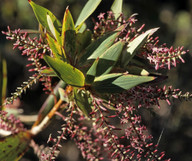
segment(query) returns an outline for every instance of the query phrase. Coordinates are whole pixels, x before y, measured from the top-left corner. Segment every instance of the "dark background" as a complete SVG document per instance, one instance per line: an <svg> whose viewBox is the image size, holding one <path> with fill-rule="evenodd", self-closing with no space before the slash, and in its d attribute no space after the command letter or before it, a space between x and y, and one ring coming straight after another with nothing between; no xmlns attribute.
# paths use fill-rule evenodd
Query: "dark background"
<svg viewBox="0 0 192 161"><path fill-rule="evenodd" d="M192 47L192 0L141 0L124 0L123 11L125 16L129 17L133 13L138 13L138 24L145 24L145 30L155 27L160 27L159 31L155 34L160 37L160 44L167 43L168 46L183 46L191 51ZM192 102L182 102L176 101L169 107L165 102L161 101L162 107L159 111L155 106L155 110L158 115L155 117L148 116L147 123L150 128L156 142L163 128L164 130L159 146L160 149L165 151L168 157L171 157L173 161L188 161L192 160ZM0 0L0 30L6 31L8 25L13 29L21 28L22 29L37 29L38 25L37 21L27 0ZM26 81L31 74L28 71L25 67L27 61L26 57L20 56L20 52L17 50L12 50L12 45L10 41L6 40L4 35L0 34L0 53L4 56L7 61L8 67L8 84L7 95L10 96L10 93L15 91L16 87L21 85L23 81ZM173 85L174 88L179 88L185 91L192 91L192 62L191 53L189 52L184 58L186 62L185 64L181 64L167 73L169 79L164 83L168 85ZM65 9L68 6L75 20L86 2L86 0L38 0L37 3L49 9L61 20L63 16ZM41 106L47 95L41 92L42 87L39 83L26 92L28 93L22 96L20 108L23 108L25 114L35 114ZM61 155L58 160L77 161L81 159L80 155L73 142L66 142L61 149ZM59 131L59 125L50 126L49 130L46 130L44 134L40 134L40 138L37 138L38 143L41 144L47 140L49 133L55 133L57 126ZM103 0L103 1L99 8L92 16L95 17L99 12L103 12L108 10L113 0ZM35 156L31 154L32 150L31 150L24 157L23 161L38 160ZM88 23L91 27L91 22L89 19Z"/></svg>

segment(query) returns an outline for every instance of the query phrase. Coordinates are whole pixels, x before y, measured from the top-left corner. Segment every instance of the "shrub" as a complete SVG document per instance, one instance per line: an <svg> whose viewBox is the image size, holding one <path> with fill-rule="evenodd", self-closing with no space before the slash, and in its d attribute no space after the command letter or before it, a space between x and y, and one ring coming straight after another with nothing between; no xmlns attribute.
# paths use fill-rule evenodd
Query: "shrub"
<svg viewBox="0 0 192 161"><path fill-rule="evenodd" d="M142 108L151 111L153 107L160 108L159 100L166 100L169 105L172 99L186 100L190 100L191 94L182 92L181 90L160 85L165 79L169 79L164 73L177 65L177 63L184 63L183 56L188 51L184 51L182 47L168 47L164 44L160 45L158 37L153 36L159 28L155 28L143 31L144 25L137 27L136 23L137 21L135 14L126 19L122 13L122 0L115 0L109 12L105 13L100 13L94 27L93 31L87 29L85 21L94 11L102 0L89 0L86 4L75 23L67 6L62 23L57 19L51 11L29 0L31 6L39 23L39 31L31 31L17 29L13 31L8 27L8 31L4 32L8 40L14 41L14 49L17 48L22 51L22 54L28 57L29 64L27 65L34 74L25 82L9 97L4 100L5 93L3 89L6 85L5 70L6 66L5 61L1 61L1 81L4 82L1 87L2 93L0 117L1 136L0 149L0 160L18 160L30 146L34 148L34 152L38 155L40 160L53 160L58 156L61 140L73 139L85 160L104 160L107 158L110 160L171 160L165 157L165 152L158 151L158 144L154 143L153 137L143 121ZM40 81L44 85L44 89L49 96L39 111L37 120L30 129L24 128L24 124L15 116L6 112L7 106L11 104L37 81ZM37 135L47 127L49 123L56 119L55 115L59 116L62 120L63 125L59 131L56 139L51 134L47 141L55 144L50 148L39 146L34 142L33 137ZM58 77L57 86L53 85L53 77ZM33 32L38 33L38 37L30 37Z"/></svg>

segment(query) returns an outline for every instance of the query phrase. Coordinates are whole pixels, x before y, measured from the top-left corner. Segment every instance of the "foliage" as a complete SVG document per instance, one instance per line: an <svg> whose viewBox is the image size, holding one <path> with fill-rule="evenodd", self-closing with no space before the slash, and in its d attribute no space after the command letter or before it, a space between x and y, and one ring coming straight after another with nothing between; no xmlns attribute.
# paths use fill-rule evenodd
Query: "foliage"
<svg viewBox="0 0 192 161"><path fill-rule="evenodd" d="M175 48L164 45L159 45L158 37L152 37L158 28L143 31L144 25L136 27L136 15L129 16L131 18L125 19L122 13L122 1L115 0L109 12L98 15L98 20L95 24L93 32L86 28L85 21L95 10L102 0L89 0L83 9L75 24L68 7L66 8L62 24L52 12L30 0L28 1L31 6L39 23L40 29L34 33L38 33L38 37L32 38L29 31L19 30L11 31L9 27L7 32L3 32L7 37L7 39L15 41L14 47L22 51L22 55L26 55L31 63L27 65L34 74L9 97L5 101L3 106L13 103L26 89L32 86L37 81L41 81L44 86L46 91L50 94L45 103L39 111L38 116L32 127L28 131L24 128L22 123L12 115L7 114L2 108L1 114L0 127L2 126L0 148L0 158L4 160L17 160L22 156L30 144L35 150L41 160L54 160L58 153L61 140L69 138L74 140L83 157L88 160L102 160L107 158L121 160L171 160L165 157L165 152L160 152L154 142L152 136L143 122L140 112L143 107L150 111L152 106L160 107L159 100L166 100L170 105L171 99L190 100L192 95L188 93L183 94L180 90L169 87L161 87L160 84L166 78L163 74L162 70L169 70L177 64L184 61L182 57L187 52L181 47ZM56 140L50 135L48 141L55 143L51 149L47 152L45 148L38 151L38 147L32 139L47 127L49 123L55 119L55 114L63 119L63 125ZM58 77L60 81L56 87L52 85L52 77ZM2 92L6 85L1 83L1 88ZM14 155L10 155L17 149L19 149ZM0 74L6 69L2 69ZM5 64L1 67L5 68Z"/></svg>

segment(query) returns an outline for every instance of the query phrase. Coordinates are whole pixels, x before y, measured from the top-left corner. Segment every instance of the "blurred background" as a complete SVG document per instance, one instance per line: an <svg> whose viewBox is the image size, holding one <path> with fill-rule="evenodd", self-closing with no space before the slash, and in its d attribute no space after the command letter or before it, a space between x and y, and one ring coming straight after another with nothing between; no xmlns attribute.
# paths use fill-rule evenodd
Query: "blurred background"
<svg viewBox="0 0 192 161"><path fill-rule="evenodd" d="M145 30L155 27L160 27L156 35L160 36L160 44L167 43L167 46L183 46L191 51L192 51L192 0L124 0L123 10L126 17L128 17L134 13L138 13L138 24L145 24ZM164 130L159 146L160 150L165 150L167 157L171 157L173 161L192 161L192 102L184 102L176 101L171 106L167 106L165 102L161 102L162 106L161 110L155 109L159 116L153 117L149 116L147 123L150 128L155 140L158 141L161 131ZM37 29L38 25L37 21L27 0L0 0L0 31L7 31L7 25L12 29ZM0 33L0 54L6 59L8 67L8 84L7 95L10 96L10 93L15 91L16 87L20 86L22 82L27 80L30 74L25 66L27 63L26 57L20 56L20 51L16 50L12 50L12 42L5 39L5 36ZM178 65L178 66L167 73L169 79L164 83L168 85L173 85L174 88L179 88L185 92L186 91L192 92L192 59L190 51L184 58L186 63ZM62 20L65 9L68 6L75 20L76 20L83 6L87 0L33 0L37 3L49 9L56 15L58 19ZM20 108L24 109L24 114L36 114L46 98L46 96L42 91L42 86L38 84L26 92L28 93L22 96L20 104ZM60 157L56 160L77 161L82 159L74 143L69 141L62 146ZM58 129L59 131L61 124L54 124L36 139L40 145L46 142L49 135ZM103 0L103 1L92 17L96 17L101 12L107 11L113 1L111 0ZM32 153L31 149L21 161L39 160ZM88 20L89 25L92 27L91 20Z"/></svg>

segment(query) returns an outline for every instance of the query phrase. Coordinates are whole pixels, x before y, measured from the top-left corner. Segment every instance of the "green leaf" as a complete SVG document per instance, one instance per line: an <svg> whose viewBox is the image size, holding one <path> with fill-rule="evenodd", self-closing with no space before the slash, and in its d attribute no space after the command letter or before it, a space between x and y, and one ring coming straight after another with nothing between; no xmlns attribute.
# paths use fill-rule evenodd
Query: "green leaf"
<svg viewBox="0 0 192 161"><path fill-rule="evenodd" d="M87 25L84 23L83 23L78 31L78 33L82 33L83 32L87 29Z"/></svg>
<svg viewBox="0 0 192 161"><path fill-rule="evenodd" d="M65 32L65 36L64 40L65 38L64 49L65 53L69 60L71 60L71 62L74 62L75 54L76 54L75 51L76 33L75 30L68 30Z"/></svg>
<svg viewBox="0 0 192 161"><path fill-rule="evenodd" d="M104 35L90 44L85 50L85 51L79 62L80 65L84 65L87 61L87 59L92 59L94 60L101 55L113 44L115 40L119 35L123 29L124 29L125 25L122 25L113 32L109 33L105 35Z"/></svg>
<svg viewBox="0 0 192 161"><path fill-rule="evenodd" d="M57 38L58 43L61 44L61 40L60 40L59 36L61 33L61 24L60 22L55 16L52 12L45 8L39 5L38 5L32 1L30 0L29 1L29 2L32 8L39 23L44 27L51 33L52 33L51 30L53 31L53 27L55 31L55 35ZM48 21L46 20L49 19Z"/></svg>
<svg viewBox="0 0 192 161"><path fill-rule="evenodd" d="M108 33L110 34L107 34L96 40L91 43L85 50L85 51L80 59L79 63L82 65L83 65L87 62L88 56L89 58L91 54L96 50L98 50L96 49L100 47L98 46L102 47L101 43L102 44L105 40L106 42L106 38L107 40L111 35L112 37L113 33Z"/></svg>
<svg viewBox="0 0 192 161"><path fill-rule="evenodd" d="M55 58L61 59L61 57L64 61L66 58L66 57L62 52L61 46L60 46L56 40L52 38L49 34L46 34L46 38L50 48Z"/></svg>
<svg viewBox="0 0 192 161"><path fill-rule="evenodd" d="M84 86L84 81L85 79L83 73L79 70L66 62L63 61L55 58L53 58L49 56L46 55L45 54L44 59L50 67L54 70L58 77L66 83L73 86L82 87Z"/></svg>
<svg viewBox="0 0 192 161"><path fill-rule="evenodd" d="M88 0L88 1L85 5L80 14L75 25L75 26L78 30L84 22L95 10L98 6L102 0Z"/></svg>
<svg viewBox="0 0 192 161"><path fill-rule="evenodd" d="M91 109L91 104L92 106L91 102L91 98L89 93L88 92L88 91L81 89L75 88L74 91L74 98L77 105L80 109L85 115L85 116L89 116L89 114L92 110Z"/></svg>
<svg viewBox="0 0 192 161"><path fill-rule="evenodd" d="M116 63L120 56L123 49L125 42L121 41L118 42L114 44L109 48L99 57L98 57L90 68L87 73L86 79L86 83L92 83L95 77L105 74L108 74L112 69Z"/></svg>
<svg viewBox="0 0 192 161"><path fill-rule="evenodd" d="M39 28L38 32L39 32L43 43L47 43L46 38L46 30L39 22Z"/></svg>
<svg viewBox="0 0 192 161"><path fill-rule="evenodd" d="M46 68L48 69L44 69L40 71L40 74L44 75L44 76L57 77L57 75L53 69L51 68Z"/></svg>
<svg viewBox="0 0 192 161"><path fill-rule="evenodd" d="M101 55L113 44L115 40L119 35L121 32L123 28L124 30L125 25L123 25L121 26L114 31L115 32L111 34L111 33L108 35L106 35L100 39L99 38L97 43L96 41L93 45L94 46L89 47L91 48L89 52L93 52L89 54L92 54L88 57L89 61L91 59L96 59Z"/></svg>
<svg viewBox="0 0 192 161"><path fill-rule="evenodd" d="M0 109L3 108L2 105L3 104L6 97L7 83L7 65L5 59L4 60L0 54Z"/></svg>
<svg viewBox="0 0 192 161"><path fill-rule="evenodd" d="M73 62L74 57L75 53L75 45L76 37L76 33L74 25L74 22L71 14L67 6L63 19L62 32L61 38L62 40L62 46L64 49L64 51L67 57L71 60L73 60L70 62Z"/></svg>
<svg viewBox="0 0 192 161"><path fill-rule="evenodd" d="M137 75L148 76L150 73L148 71L143 68L136 66L132 65L128 65L126 68L126 69L130 75L131 74Z"/></svg>
<svg viewBox="0 0 192 161"><path fill-rule="evenodd" d="M151 29L142 34L137 37L132 41L128 44L127 51L122 57L122 63L124 67L126 66L135 55L136 54L138 49L143 45L147 38L148 37L158 30L158 28L153 28L155 29Z"/></svg>
<svg viewBox="0 0 192 161"><path fill-rule="evenodd" d="M29 145L31 138L30 133L29 135L28 131L24 131L26 132L20 132L16 134L12 135L2 138L0 138L0 160L3 161L18 161L26 151Z"/></svg>
<svg viewBox="0 0 192 161"><path fill-rule="evenodd" d="M49 28L55 39L57 39L55 28L51 19L49 15L47 13L47 21Z"/></svg>
<svg viewBox="0 0 192 161"><path fill-rule="evenodd" d="M91 43L92 36L92 32L89 30L85 30L85 31L81 33L77 33L76 38L75 47L76 45L75 52L75 54L76 52L78 56L83 51L84 51L87 46Z"/></svg>
<svg viewBox="0 0 192 161"><path fill-rule="evenodd" d="M97 66L99 61L99 57L98 60L97 58L89 69L86 74L86 76L85 80L86 84L90 84L94 81L95 77L97 74Z"/></svg>
<svg viewBox="0 0 192 161"><path fill-rule="evenodd" d="M61 100L67 102L65 103L69 103L70 102L68 96L68 95L64 89L62 88L58 88L58 90L60 97Z"/></svg>
<svg viewBox="0 0 192 161"><path fill-rule="evenodd" d="M75 28L73 19L71 14L68 8L67 7L63 18L62 33L62 37L61 35L62 41L62 45L63 47L65 43L65 39L67 39L65 35L66 31L69 30L74 30L75 32Z"/></svg>
<svg viewBox="0 0 192 161"><path fill-rule="evenodd" d="M113 4L112 4L111 9L113 12L116 20L118 17L119 17L122 12L122 10L123 0L114 0Z"/></svg>
<svg viewBox="0 0 192 161"><path fill-rule="evenodd" d="M125 90L127 90L142 83L148 82L154 80L155 78L156 77L144 76L139 76L127 74L118 73L114 73L112 74L108 74L95 78L94 82L92 83L91 88L92 90L102 94L103 93L119 93Z"/></svg>

